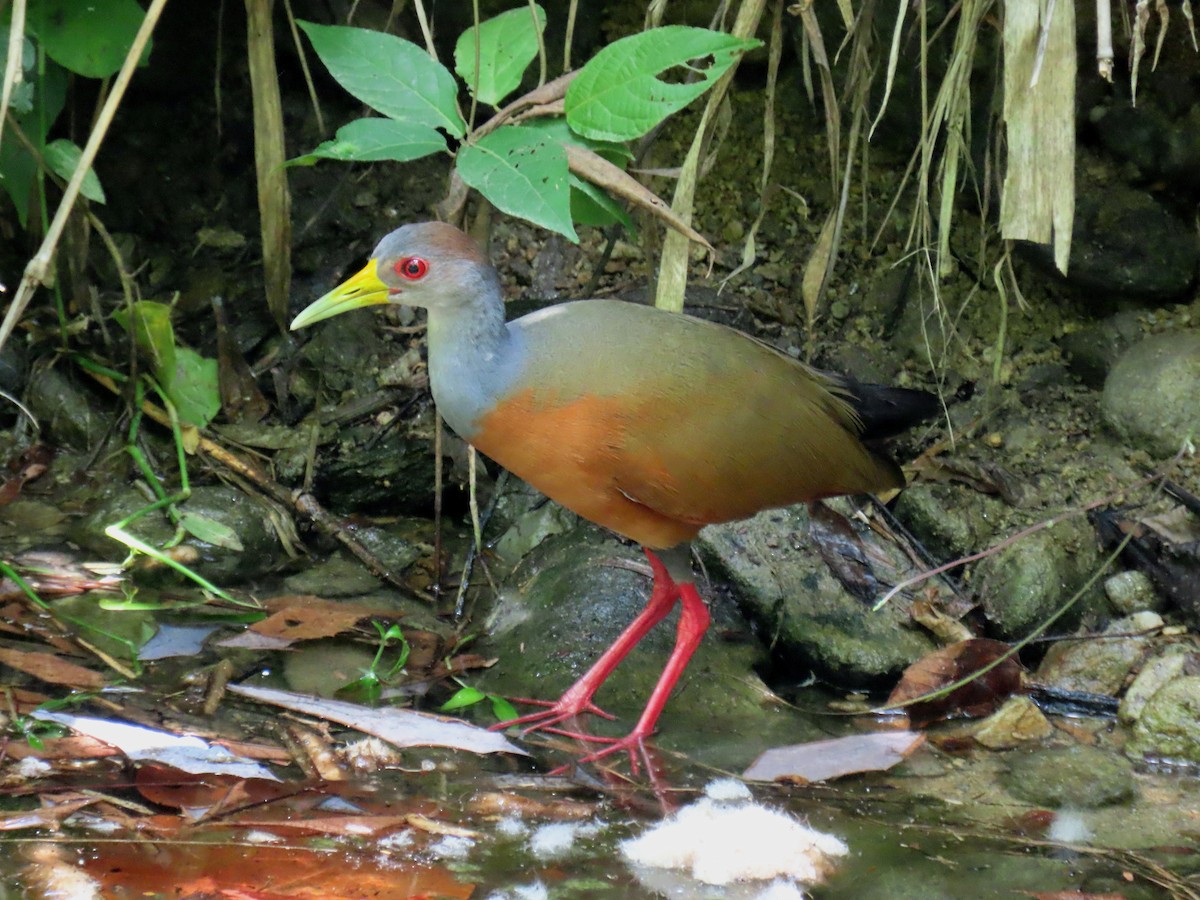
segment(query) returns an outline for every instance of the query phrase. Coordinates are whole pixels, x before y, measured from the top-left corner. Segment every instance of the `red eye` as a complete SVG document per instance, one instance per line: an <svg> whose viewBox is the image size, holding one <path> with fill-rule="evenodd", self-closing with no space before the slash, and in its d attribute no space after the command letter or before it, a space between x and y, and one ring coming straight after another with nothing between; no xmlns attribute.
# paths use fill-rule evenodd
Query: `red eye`
<svg viewBox="0 0 1200 900"><path fill-rule="evenodd" d="M420 257L407 257L398 261L394 266L395 272L402 277L413 281L421 279L427 274L429 266L426 260Z"/></svg>

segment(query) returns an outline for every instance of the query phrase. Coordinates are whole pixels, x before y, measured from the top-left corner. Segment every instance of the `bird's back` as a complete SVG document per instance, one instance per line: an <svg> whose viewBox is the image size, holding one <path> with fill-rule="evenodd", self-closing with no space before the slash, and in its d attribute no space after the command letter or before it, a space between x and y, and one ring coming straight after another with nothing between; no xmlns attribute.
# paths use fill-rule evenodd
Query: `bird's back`
<svg viewBox="0 0 1200 900"><path fill-rule="evenodd" d="M480 450L567 507L649 547L668 547L689 539L705 524L744 518L762 509L839 494L879 490L904 483L897 467L863 447L853 411L831 380L737 331L687 316L618 301L588 300L551 307L509 323L521 358L518 377L466 437Z"/></svg>

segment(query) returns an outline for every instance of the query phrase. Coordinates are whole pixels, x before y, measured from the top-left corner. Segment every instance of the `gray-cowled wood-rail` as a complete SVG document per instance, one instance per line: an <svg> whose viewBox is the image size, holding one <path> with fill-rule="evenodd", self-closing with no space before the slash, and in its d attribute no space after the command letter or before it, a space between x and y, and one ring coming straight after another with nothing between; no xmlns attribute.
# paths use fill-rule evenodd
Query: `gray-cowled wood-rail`
<svg viewBox="0 0 1200 900"><path fill-rule="evenodd" d="M553 704L508 723L563 733L561 723L584 712L603 714L592 702L596 691L634 645L680 601L682 609L674 648L636 726L622 739L586 737L605 746L582 761L642 747L710 621L692 575L686 544L707 524L737 520L765 509L842 494L874 492L904 484L897 465L869 450L862 441L894 432L937 412L935 397L921 391L853 384L818 372L736 330L685 315L620 301L593 299L555 305L506 323L499 274L465 233L441 222L404 225L380 241L365 268L301 312L291 325L294 330L358 307L393 302L428 310L428 367L432 392L442 418L467 442L562 505L644 546L655 580L648 604L596 663Z"/></svg>

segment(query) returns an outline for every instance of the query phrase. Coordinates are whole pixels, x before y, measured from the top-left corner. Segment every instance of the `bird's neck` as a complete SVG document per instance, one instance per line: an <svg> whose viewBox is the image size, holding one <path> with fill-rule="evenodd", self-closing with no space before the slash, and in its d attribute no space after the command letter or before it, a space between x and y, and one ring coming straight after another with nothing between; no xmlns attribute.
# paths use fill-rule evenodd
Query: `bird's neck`
<svg viewBox="0 0 1200 900"><path fill-rule="evenodd" d="M491 408L515 377L516 365L515 341L505 323L504 305L498 277L490 267L480 267L475 283L465 285L459 302L431 308L428 312L428 363L431 388L441 416L464 439L470 440L478 417Z"/></svg>

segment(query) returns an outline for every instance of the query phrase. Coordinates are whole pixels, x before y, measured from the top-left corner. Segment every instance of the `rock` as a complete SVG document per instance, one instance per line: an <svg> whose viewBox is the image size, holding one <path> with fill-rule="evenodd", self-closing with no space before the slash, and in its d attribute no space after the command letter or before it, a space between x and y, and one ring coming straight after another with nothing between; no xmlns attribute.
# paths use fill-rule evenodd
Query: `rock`
<svg viewBox="0 0 1200 900"><path fill-rule="evenodd" d="M41 426L44 440L86 452L96 446L107 434L111 417L98 391L87 386L77 377L63 368L54 366L38 369L29 382L26 404Z"/></svg>
<svg viewBox="0 0 1200 900"><path fill-rule="evenodd" d="M973 735L976 742L991 749L1010 749L1030 743L1044 740L1054 734L1054 728L1030 698L1022 695L1009 698L1002 707L982 722Z"/></svg>
<svg viewBox="0 0 1200 900"><path fill-rule="evenodd" d="M282 551L271 522L271 511L260 502L236 489L223 485L201 485L193 488L191 496L177 506L180 513L215 522L229 529L241 541L242 550L216 545L189 534L169 552L171 556L195 572L223 587L265 574L280 564ZM105 534L105 528L148 506L150 502L131 487L121 483L109 483L103 487L101 496L89 500L90 513L72 528L72 538L82 546L106 558L116 558L125 555L124 545ZM157 510L134 521L126 528L131 534L154 546L161 547L173 537L176 529L163 512ZM163 565L143 556L139 561L142 572L165 570Z"/></svg>
<svg viewBox="0 0 1200 900"><path fill-rule="evenodd" d="M346 553L337 553L327 559L309 566L285 579L284 584L288 591L297 594L310 594L332 599L358 596L369 593L379 588L380 580L359 561Z"/></svg>
<svg viewBox="0 0 1200 900"><path fill-rule="evenodd" d="M1116 174L1110 172L1104 180L1089 176L1090 162L1080 157L1074 226L1068 272L1065 281L1094 303L1126 298L1162 304L1183 296L1196 281L1197 253L1193 230L1147 193L1115 182ZM1051 247L1020 242L1017 246L1022 255L1054 273Z"/></svg>
<svg viewBox="0 0 1200 900"><path fill-rule="evenodd" d="M1170 644L1157 655L1146 661L1123 697L1118 712L1118 717L1124 724L1131 724L1140 718L1149 700L1163 687L1184 674L1188 659L1188 646L1180 644Z"/></svg>
<svg viewBox="0 0 1200 900"><path fill-rule="evenodd" d="M1134 727L1126 752L1130 757L1154 762L1194 764L1200 763L1200 676L1195 675L1175 679L1154 693L1145 705Z"/></svg>
<svg viewBox="0 0 1200 900"><path fill-rule="evenodd" d="M1094 747L1075 745L1069 747L1015 751L1008 759L1008 772L1001 778L1004 788L1015 797L1040 807L1096 808L1127 801L1133 797L1134 789L1132 767L1127 760L1115 753Z"/></svg>
<svg viewBox="0 0 1200 900"><path fill-rule="evenodd" d="M930 636L913 626L903 595L876 612L869 607L874 598L853 597L834 575L809 538L810 518L804 506L765 511L750 519L706 528L696 541L697 548L712 572L729 578L748 615L771 640L774 656L793 671L813 669L836 683L855 686L868 685L895 674L935 648ZM881 583L892 584L912 573L909 561L877 539L860 531L858 536L868 544L867 555ZM849 510L849 500L827 501L833 509Z"/></svg>
<svg viewBox="0 0 1200 900"><path fill-rule="evenodd" d="M1047 653L1037 671L1036 679L1040 682L1064 689L1116 696L1136 663L1146 654L1152 640L1149 636L1131 636L1099 640L1065 641L1054 644ZM1106 634L1119 635L1135 633L1159 628L1163 625L1162 618L1153 613L1143 613L1113 621L1105 630Z"/></svg>
<svg viewBox="0 0 1200 900"><path fill-rule="evenodd" d="M1005 504L997 498L984 495L975 490L958 485L932 482L912 484L902 492L896 502L895 514L918 536L933 555L943 559L952 559L974 552L990 541Z"/></svg>
<svg viewBox="0 0 1200 900"><path fill-rule="evenodd" d="M1005 639L1018 639L1053 615L1089 578L1098 560L1095 538L1086 521L1076 517L1026 536L999 553L988 557L979 563L976 576L983 608L997 635ZM1068 621L1078 622L1099 601L1099 591L1094 591L1082 597L1068 615Z"/></svg>
<svg viewBox="0 0 1200 900"><path fill-rule="evenodd" d="M1099 322L1088 325L1063 336L1060 343L1069 363L1069 371L1087 386L1097 390L1101 388L1110 371L1127 348L1143 336L1138 311L1125 310Z"/></svg>
<svg viewBox="0 0 1200 900"><path fill-rule="evenodd" d="M1200 336L1200 331L1160 334L1145 338L1123 354L1106 379L1102 401L1102 409L1106 422L1125 439L1159 457L1168 457L1178 452L1184 440L1200 432Z"/></svg>
<svg viewBox="0 0 1200 900"><path fill-rule="evenodd" d="M1104 584L1104 591L1113 610L1122 615L1128 615L1144 610L1161 611L1166 605L1155 591L1152 583L1147 575L1139 570L1128 570L1116 574L1107 579Z"/></svg>
<svg viewBox="0 0 1200 900"><path fill-rule="evenodd" d="M283 674L286 685L289 690L325 698L332 698L339 690L371 670L376 654L375 649L367 645L354 645L334 639L305 641L283 655ZM394 654L385 659L385 664L393 658Z"/></svg>

